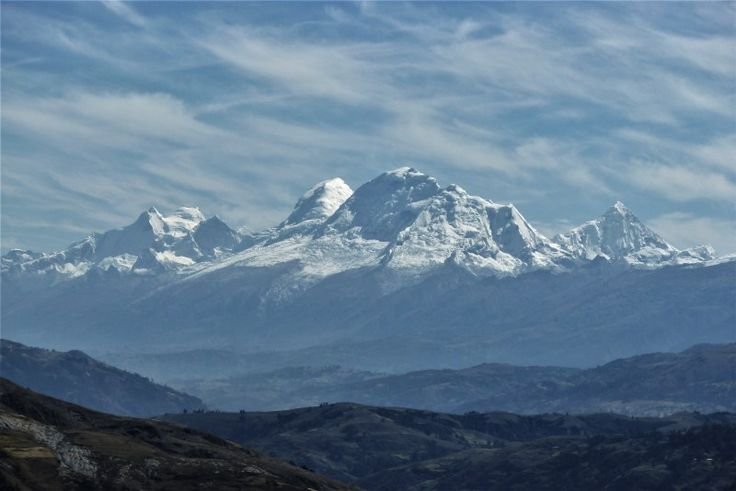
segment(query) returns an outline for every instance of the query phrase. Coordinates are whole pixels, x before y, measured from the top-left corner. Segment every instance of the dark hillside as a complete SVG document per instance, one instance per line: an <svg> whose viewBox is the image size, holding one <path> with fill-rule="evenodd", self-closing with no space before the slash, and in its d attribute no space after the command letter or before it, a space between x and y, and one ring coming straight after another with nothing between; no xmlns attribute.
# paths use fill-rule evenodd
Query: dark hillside
<svg viewBox="0 0 736 491"><path fill-rule="evenodd" d="M208 412L165 416L166 420L177 422L252 446L277 457L297 462L327 475L371 489L537 489L538 483L553 483L539 489L594 489L612 475L640 474L655 483L712 483L715 489L724 489L724 483L736 477L736 453L729 453L733 445L718 438L711 442L697 430L712 432L722 429L724 435L736 434L736 416L726 413L707 415L685 413L665 418L637 418L608 414L578 416L555 414L524 416L501 412L457 415L407 409L372 407L346 403L267 413L234 413ZM702 446L698 458L713 458L714 467L704 463L681 470L683 455L690 456L687 438ZM574 470L579 474L571 477L574 486L565 488L566 476ZM675 434L695 428L678 440L670 440ZM637 468L640 460L650 467ZM661 465L671 470L659 474Z"/></svg>
<svg viewBox="0 0 736 491"><path fill-rule="evenodd" d="M96 412L23 389L4 379L0 379L0 489L17 490L241 490L340 490L349 488L336 482L284 462L262 456L253 451L205 433L159 421L118 417Z"/></svg>
<svg viewBox="0 0 736 491"><path fill-rule="evenodd" d="M0 339L0 375L20 385L50 396L97 410L115 414L134 416L152 416L160 413L203 408L204 404L200 399L153 382L142 376L116 368L96 360L80 351L59 352L26 346L6 339Z"/></svg>

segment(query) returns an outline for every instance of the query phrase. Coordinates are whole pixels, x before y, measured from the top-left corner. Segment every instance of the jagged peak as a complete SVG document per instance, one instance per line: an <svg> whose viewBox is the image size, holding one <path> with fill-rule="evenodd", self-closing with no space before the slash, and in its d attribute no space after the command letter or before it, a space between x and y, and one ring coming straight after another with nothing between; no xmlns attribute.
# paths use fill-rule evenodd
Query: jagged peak
<svg viewBox="0 0 736 491"><path fill-rule="evenodd" d="M679 251L668 243L664 239L638 219L621 201L617 201L612 205L599 218L589 221L562 234L555 235L555 241L577 256L591 259L598 255L614 259L623 259L628 258L632 261L663 261L668 260Z"/></svg>
<svg viewBox="0 0 736 491"><path fill-rule="evenodd" d="M188 220L200 222L206 220L205 216L199 208L200 207L193 207L183 206L178 208L174 211L173 215Z"/></svg>
<svg viewBox="0 0 736 491"><path fill-rule="evenodd" d="M223 230L231 232L234 234L238 233L234 230L225 222L216 215L215 215L199 222L194 230L195 238L205 231L218 230Z"/></svg>
<svg viewBox="0 0 736 491"><path fill-rule="evenodd" d="M155 207L151 206L150 208L140 214L136 221L128 227L151 229L152 232L158 235L165 233L166 229L166 224L162 215Z"/></svg>
<svg viewBox="0 0 736 491"><path fill-rule="evenodd" d="M157 209L156 207L152 206L140 213L134 223L139 222L147 222L153 217L163 217L161 213Z"/></svg>
<svg viewBox="0 0 736 491"><path fill-rule="evenodd" d="M622 201L618 200L610 207L620 212L624 212L629 210L628 209L624 204Z"/></svg>
<svg viewBox="0 0 736 491"><path fill-rule="evenodd" d="M202 220L202 221L200 225L207 223L205 224L223 224L228 225L216 214L211 217Z"/></svg>
<svg viewBox="0 0 736 491"><path fill-rule="evenodd" d="M329 217L353 194L353 190L345 183L343 179L336 177L319 182L306 191L296 204L292 212L283 224L290 225L302 222L307 220L322 219Z"/></svg>
<svg viewBox="0 0 736 491"><path fill-rule="evenodd" d="M438 194L442 190L436 180L410 167L403 167L383 173L359 187L325 224L322 232L344 232L350 229L357 229L363 238L387 241L393 240L398 232L411 222L420 211L417 204Z"/></svg>
<svg viewBox="0 0 736 491"><path fill-rule="evenodd" d="M632 211L623 204L624 203L618 200L606 210L602 216L604 218L615 216L627 217L632 218L636 218Z"/></svg>

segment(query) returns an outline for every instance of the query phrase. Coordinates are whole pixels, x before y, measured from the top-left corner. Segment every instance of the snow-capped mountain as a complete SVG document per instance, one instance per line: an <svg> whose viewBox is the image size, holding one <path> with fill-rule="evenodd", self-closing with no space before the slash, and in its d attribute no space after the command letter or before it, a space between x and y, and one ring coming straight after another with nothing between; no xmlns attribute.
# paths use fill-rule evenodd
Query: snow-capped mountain
<svg viewBox="0 0 736 491"><path fill-rule="evenodd" d="M665 264L691 263L715 259L715 253L710 246L702 246L681 251L668 243L655 232L642 223L634 214L618 200L600 217L590 221L565 233L555 236L553 240L579 259L592 260L598 257L613 261L623 261L632 265L653 266L661 266Z"/></svg>
<svg viewBox="0 0 736 491"><path fill-rule="evenodd" d="M206 347L269 351L299 350L301 365L338 353L331 362L375 367L387 362L406 369L427 368L440 359L465 366L486 361L586 364L645 351L680 349L696 342L731 341L736 318L733 302L735 258L714 259L713 250L706 246L678 252L618 202L598 218L551 240L536 230L514 206L471 195L457 185L441 186L435 179L410 167L383 173L353 191L339 178L322 181L305 192L283 223L257 233L241 227L238 233L217 217L206 218L197 208L181 208L166 216L152 207L126 227L90 236L61 252L47 253L14 250L2 257L2 334L27 343L65 348L151 350L185 350Z"/></svg>
<svg viewBox="0 0 736 491"><path fill-rule="evenodd" d="M77 277L94 268L137 274L170 271L200 276L230 266L266 267L291 262L301 264L293 279L306 285L326 276L353 269L378 266L409 276L420 276L449 262L480 276L513 276L539 269L564 271L579 263L601 258L628 263L633 266L656 267L672 264L705 262L714 258L714 251L707 246L679 251L646 226L619 201L601 216L550 240L533 228L512 204L500 204L469 194L456 184L442 188L435 179L407 166L383 173L354 191L340 178L328 179L313 186L299 199L290 215L277 227L257 233L238 233L217 217L206 218L198 208L182 207L166 217L154 208L144 211L132 225L100 234L95 233L60 252L45 254L14 250L3 257L3 271L7 273L52 273L59 277Z"/></svg>
<svg viewBox="0 0 736 491"><path fill-rule="evenodd" d="M513 205L501 205L470 194L454 184L443 189L435 179L411 168L405 167L384 173L360 187L353 193L341 179L326 180L312 188L299 200L290 216L277 227L251 239L255 242L223 260L198 268L193 276L199 281L211 274L222 274L223 269L235 267L267 268L282 264L295 264L265 297L284 299L302 291L323 278L343 272L365 268L379 268L393 273L391 281L382 283L387 290L405 286L450 263L480 276L512 276L539 269L563 270L573 263L571 254L535 230Z"/></svg>
<svg viewBox="0 0 736 491"><path fill-rule="evenodd" d="M3 259L3 273L21 274L26 273L47 273L63 277L73 278L82 275L95 268L106 270L112 268L122 272L147 273L177 269L206 260L212 260L236 246L240 241L240 236L217 217L206 218L198 208L182 207L166 217L154 207L142 213L131 225L101 233L94 233L63 251L47 254L16 250L10 251Z"/></svg>
<svg viewBox="0 0 736 491"><path fill-rule="evenodd" d="M375 240L386 244L378 259L384 266L398 270L423 271L451 261L478 273L506 275L540 267L554 267L566 254L536 231L512 205L499 205L479 197L472 196L455 184L442 189L435 179L410 168L401 168L384 174L362 186L324 225L319 237L333 238L337 236Z"/></svg>
<svg viewBox="0 0 736 491"><path fill-rule="evenodd" d="M323 221L333 215L342 204L353 194L353 190L340 178L333 178L318 183L307 191L297 202L292 212L283 223L284 227L308 222L312 221L319 222Z"/></svg>

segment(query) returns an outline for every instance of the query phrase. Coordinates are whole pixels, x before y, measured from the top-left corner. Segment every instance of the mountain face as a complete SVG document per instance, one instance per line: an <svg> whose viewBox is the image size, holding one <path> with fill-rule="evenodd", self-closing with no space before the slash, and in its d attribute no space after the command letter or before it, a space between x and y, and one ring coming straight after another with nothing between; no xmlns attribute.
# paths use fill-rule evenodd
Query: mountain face
<svg viewBox="0 0 736 491"><path fill-rule="evenodd" d="M296 204L292 212L284 223L284 226L299 224L303 222L312 221L320 222L332 216L335 212L353 193L352 189L340 178L335 178L323 181L310 188L299 200Z"/></svg>
<svg viewBox="0 0 736 491"><path fill-rule="evenodd" d="M619 200L600 217L573 229L566 233L555 236L554 240L579 259L590 260L598 257L614 261L623 261L630 264L645 266L658 266L669 263L693 263L715 259L715 254L712 248L705 246L680 251L668 243L645 225Z"/></svg>
<svg viewBox="0 0 736 491"><path fill-rule="evenodd" d="M96 412L25 390L5 379L0 380L0 488L11 490L89 490L94 489L117 490L233 490L237 489L293 491L311 489L316 491L347 490L352 488L293 465L260 455L255 452L211 435L159 421L118 417Z"/></svg>
<svg viewBox="0 0 736 491"><path fill-rule="evenodd" d="M46 274L52 278L71 279L85 274L95 269L106 271L111 268L121 273L138 274L154 273L180 269L202 261L215 259L221 254L232 250L240 241L240 236L217 217L206 219L198 208L183 207L166 217L153 207L145 211L130 225L100 234L94 233L63 251L49 254L44 254L15 250L3 257L3 274L15 276Z"/></svg>
<svg viewBox="0 0 736 491"><path fill-rule="evenodd" d="M468 193L455 184L441 188L435 179L412 168L400 168L381 175L353 191L342 179L334 178L316 184L299 199L291 214L278 227L257 233L238 233L217 217L206 218L198 208L182 207L166 217L153 207L142 213L135 222L125 227L100 234L96 233L60 252L47 254L13 249L2 258L3 273L15 275L49 273L67 278L79 277L95 267L133 274L150 271L153 264L160 265L159 272L174 270L184 275L231 265L269 264L294 260L304 263L304 271L320 272L314 261L322 262L323 276L368 265L423 274L450 261L480 275L507 276L542 269L558 271L573 268L573 259L590 261L598 257L638 265L659 266L681 262L696 263L714 259L714 252L706 246L680 252L647 227L619 201L600 217L551 240L536 231L513 205L500 205ZM253 255L266 257L255 261Z"/></svg>
<svg viewBox="0 0 736 491"><path fill-rule="evenodd" d="M14 250L2 258L3 292L2 321L5 335L32 344L128 352L227 348L239 351L284 351L345 343L364 343L396 336L415 350L418 329L423 340L448 347L448 339L457 344L463 365L485 362L502 352L515 355L511 362L545 364L543 342L550 342L555 354L571 343L582 344L570 365L594 363L645 351L680 349L696 343L731 341L729 325L736 313L727 301L734 287L727 279L736 261L715 260L708 246L678 252L618 203L600 218L550 240L534 229L514 205L497 203L469 194L457 185L443 187L433 178L409 167L384 173L353 191L340 179L325 180L308 190L281 224L261 232L236 232L216 217L206 218L197 208L182 208L168 216L150 208L128 227L88 237L64 251L48 254ZM674 323L674 332L661 338L647 334ZM689 298L696 282L699 290L711 292L708 298ZM624 334L627 329L640 333L644 343ZM540 304L529 310L528 301ZM544 298L531 298L531 291Z"/></svg>
<svg viewBox="0 0 736 491"><path fill-rule="evenodd" d="M633 418L610 414L572 416L557 414L526 416L497 412L456 415L408 409L375 407L346 403L339 403L299 409L266 413L230 413L214 412L166 415L164 419L251 445L367 490L400 490L571 489L730 489L736 469L736 419L729 413L706 415L683 413L665 418Z"/></svg>
<svg viewBox="0 0 736 491"><path fill-rule="evenodd" d="M205 405L197 398L161 385L155 384L142 376L121 370L97 361L80 351L59 352L29 347L4 339L0 339L0 372L2 376L16 383L47 395L94 409L111 413L130 416L152 416L168 412L177 412L183 409L202 409Z"/></svg>

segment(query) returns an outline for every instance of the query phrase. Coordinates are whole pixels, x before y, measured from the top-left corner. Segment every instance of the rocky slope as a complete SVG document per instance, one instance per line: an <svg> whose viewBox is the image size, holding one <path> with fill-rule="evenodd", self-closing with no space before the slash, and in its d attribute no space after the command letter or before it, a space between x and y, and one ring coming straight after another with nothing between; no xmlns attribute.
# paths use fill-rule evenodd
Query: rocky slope
<svg viewBox="0 0 736 491"><path fill-rule="evenodd" d="M338 490L350 488L301 468L262 455L211 435L159 421L121 418L99 413L43 396L21 388L4 379L0 379L0 488L11 490L71 490L94 489L121 490L139 489L216 490L244 489L261 490Z"/></svg>

